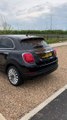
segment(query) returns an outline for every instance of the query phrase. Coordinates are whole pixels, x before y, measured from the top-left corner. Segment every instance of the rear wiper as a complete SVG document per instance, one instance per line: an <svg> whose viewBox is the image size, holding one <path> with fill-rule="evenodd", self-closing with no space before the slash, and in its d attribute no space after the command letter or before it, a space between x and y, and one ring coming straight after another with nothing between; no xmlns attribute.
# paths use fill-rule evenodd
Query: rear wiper
<svg viewBox="0 0 67 120"><path fill-rule="evenodd" d="M35 45L34 48L42 48L44 46L42 45Z"/></svg>

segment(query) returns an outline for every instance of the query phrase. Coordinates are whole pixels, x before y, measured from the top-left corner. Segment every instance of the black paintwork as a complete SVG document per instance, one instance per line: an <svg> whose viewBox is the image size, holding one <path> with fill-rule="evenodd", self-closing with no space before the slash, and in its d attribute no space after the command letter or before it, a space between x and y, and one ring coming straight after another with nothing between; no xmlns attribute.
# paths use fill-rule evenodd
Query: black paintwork
<svg viewBox="0 0 67 120"><path fill-rule="evenodd" d="M0 48L0 70L7 72L8 67L14 65L24 77L28 77L28 76L30 77L38 75L52 72L57 69L58 65L58 60L56 56L51 57L53 58L48 58L47 60L43 59L45 60L40 61L40 59L38 55L39 54L43 52L39 51L38 52L34 50L22 50L21 41L21 40L25 40L33 38L35 39L36 38L41 39L39 38L44 39L41 37L32 36L20 35L0 35L0 39L4 39L2 38L8 39L8 38L12 40L14 47L12 48L5 48L7 49L3 48ZM28 52L32 53L35 58L35 63L31 64L28 64L23 61L22 57L22 53L26 53L24 52ZM48 46L48 47L45 48L45 51L43 51L44 53L48 51L48 50L53 52L53 48L52 48Z"/></svg>

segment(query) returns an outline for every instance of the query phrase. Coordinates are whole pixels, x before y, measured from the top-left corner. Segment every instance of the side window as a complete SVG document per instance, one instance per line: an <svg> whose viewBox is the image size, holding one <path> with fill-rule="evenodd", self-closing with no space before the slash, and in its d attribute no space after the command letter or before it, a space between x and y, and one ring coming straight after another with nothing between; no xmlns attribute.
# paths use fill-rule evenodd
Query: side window
<svg viewBox="0 0 67 120"><path fill-rule="evenodd" d="M13 48L14 46L13 47L13 42L8 38L0 38L0 48Z"/></svg>

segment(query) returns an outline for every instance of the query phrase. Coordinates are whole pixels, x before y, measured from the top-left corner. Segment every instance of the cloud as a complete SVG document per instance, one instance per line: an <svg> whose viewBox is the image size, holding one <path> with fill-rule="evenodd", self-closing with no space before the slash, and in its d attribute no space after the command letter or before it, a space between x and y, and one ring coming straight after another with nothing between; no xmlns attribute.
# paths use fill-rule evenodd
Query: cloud
<svg viewBox="0 0 67 120"><path fill-rule="evenodd" d="M37 5L31 8L30 9L17 11L17 16L16 14L17 19L21 19L22 21L22 19L27 20L34 18L36 18L42 15L43 14L50 13L50 10L48 6L45 5L47 4L43 4L41 5Z"/></svg>
<svg viewBox="0 0 67 120"><path fill-rule="evenodd" d="M16 28L18 28L18 25L20 29L49 29L50 27L50 25L51 13L52 15L53 28L63 28L67 27L65 25L67 20L66 18L67 4L67 0L52 0L54 1L50 0L24 0L25 1L19 0L10 0L12 1L4 0L0 0L0 17L0 21L2 21L1 19L3 18L4 20L4 17L6 21L10 24Z"/></svg>
<svg viewBox="0 0 67 120"><path fill-rule="evenodd" d="M63 4L63 5L50 8L52 10L52 14L50 13L47 14L46 12L46 14L44 13L40 15L40 16L35 19L37 20L30 20L32 19L28 20L31 22L25 21L24 20L20 23L22 23L21 26L22 29L38 29L36 30L40 29L38 30L50 29L51 25L51 20L52 22L52 29L65 29L63 30L67 29L67 12L66 14L67 8L67 4ZM51 19L52 16L52 21Z"/></svg>

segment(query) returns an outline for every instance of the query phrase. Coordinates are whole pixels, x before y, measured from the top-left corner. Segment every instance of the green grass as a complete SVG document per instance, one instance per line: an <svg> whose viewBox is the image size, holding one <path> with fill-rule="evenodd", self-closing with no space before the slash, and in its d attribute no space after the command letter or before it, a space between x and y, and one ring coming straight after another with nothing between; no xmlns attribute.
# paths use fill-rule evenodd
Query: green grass
<svg viewBox="0 0 67 120"><path fill-rule="evenodd" d="M46 39L45 41L49 44L55 43L59 43L62 42L67 41L67 39L60 39L55 38L51 39Z"/></svg>

